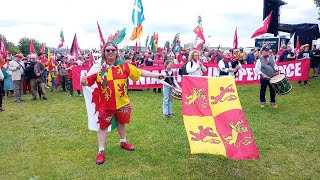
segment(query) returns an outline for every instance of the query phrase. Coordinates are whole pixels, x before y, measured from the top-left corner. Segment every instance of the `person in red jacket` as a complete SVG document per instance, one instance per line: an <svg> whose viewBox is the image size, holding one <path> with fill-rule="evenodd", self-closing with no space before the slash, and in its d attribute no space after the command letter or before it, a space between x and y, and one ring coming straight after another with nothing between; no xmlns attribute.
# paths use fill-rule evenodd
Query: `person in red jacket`
<svg viewBox="0 0 320 180"><path fill-rule="evenodd" d="M72 76L72 71L74 67L77 67L77 64L75 62L75 56L74 58L73 56L69 58L69 65L68 63L65 69L66 71L67 69L68 75L68 81L69 87L70 97L74 96L73 95L73 91ZM78 96L82 96L79 89L78 91L77 89Z"/></svg>

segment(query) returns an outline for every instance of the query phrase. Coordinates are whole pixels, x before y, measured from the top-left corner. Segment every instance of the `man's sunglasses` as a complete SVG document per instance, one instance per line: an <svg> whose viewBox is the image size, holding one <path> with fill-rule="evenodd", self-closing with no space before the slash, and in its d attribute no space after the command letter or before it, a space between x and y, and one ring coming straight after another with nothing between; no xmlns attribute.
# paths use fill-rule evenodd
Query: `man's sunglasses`
<svg viewBox="0 0 320 180"><path fill-rule="evenodd" d="M110 51L115 52L117 50L115 49L105 49L105 51L109 53Z"/></svg>

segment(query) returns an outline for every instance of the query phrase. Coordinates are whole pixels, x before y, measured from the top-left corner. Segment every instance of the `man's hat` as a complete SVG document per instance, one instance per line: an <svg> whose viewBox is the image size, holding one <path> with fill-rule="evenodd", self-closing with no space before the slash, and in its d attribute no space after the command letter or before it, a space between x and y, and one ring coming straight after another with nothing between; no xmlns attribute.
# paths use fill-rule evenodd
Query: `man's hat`
<svg viewBox="0 0 320 180"><path fill-rule="evenodd" d="M13 56L16 57L23 58L24 57L23 54L19 53Z"/></svg>

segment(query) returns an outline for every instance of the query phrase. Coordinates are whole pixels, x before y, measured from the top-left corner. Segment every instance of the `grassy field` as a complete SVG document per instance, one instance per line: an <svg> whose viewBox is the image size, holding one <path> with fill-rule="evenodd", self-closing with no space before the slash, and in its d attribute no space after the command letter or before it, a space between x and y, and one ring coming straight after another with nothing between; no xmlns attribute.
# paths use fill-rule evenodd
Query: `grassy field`
<svg viewBox="0 0 320 180"><path fill-rule="evenodd" d="M30 94L24 96L25 102L18 104L13 102L13 97L6 98L3 104L5 111L0 114L0 179L320 179L320 142L318 138L320 126L320 79L310 79L311 87L299 86L293 81L293 91L286 96L276 97L280 109L271 109L269 105L264 109L259 108L259 85L238 86L239 96L249 124L253 132L261 156L260 160L240 161L234 161L222 156L203 154L191 155L182 117L181 110L181 101L174 101L174 111L177 116L166 120L162 119L162 94L153 94L151 90L147 91L130 91L130 96L133 108L131 123L127 128L129 142L136 146L136 151L130 152L120 149L118 135L116 131L109 133L106 152L107 160L104 165L99 166L95 164L95 158L97 151L97 133L88 130L85 105L82 97L69 97L67 93L53 92L49 93L49 101L32 101Z"/></svg>

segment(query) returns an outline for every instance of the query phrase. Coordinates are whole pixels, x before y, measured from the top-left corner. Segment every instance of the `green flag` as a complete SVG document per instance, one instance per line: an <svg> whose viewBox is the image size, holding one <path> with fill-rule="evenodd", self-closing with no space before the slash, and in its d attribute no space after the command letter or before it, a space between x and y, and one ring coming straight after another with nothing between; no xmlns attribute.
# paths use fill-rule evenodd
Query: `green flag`
<svg viewBox="0 0 320 180"><path fill-rule="evenodd" d="M118 29L118 31L114 36L114 38L113 43L117 44L121 43L124 39L125 35L126 37L126 31L125 33L126 29L127 28L123 28L120 32Z"/></svg>

